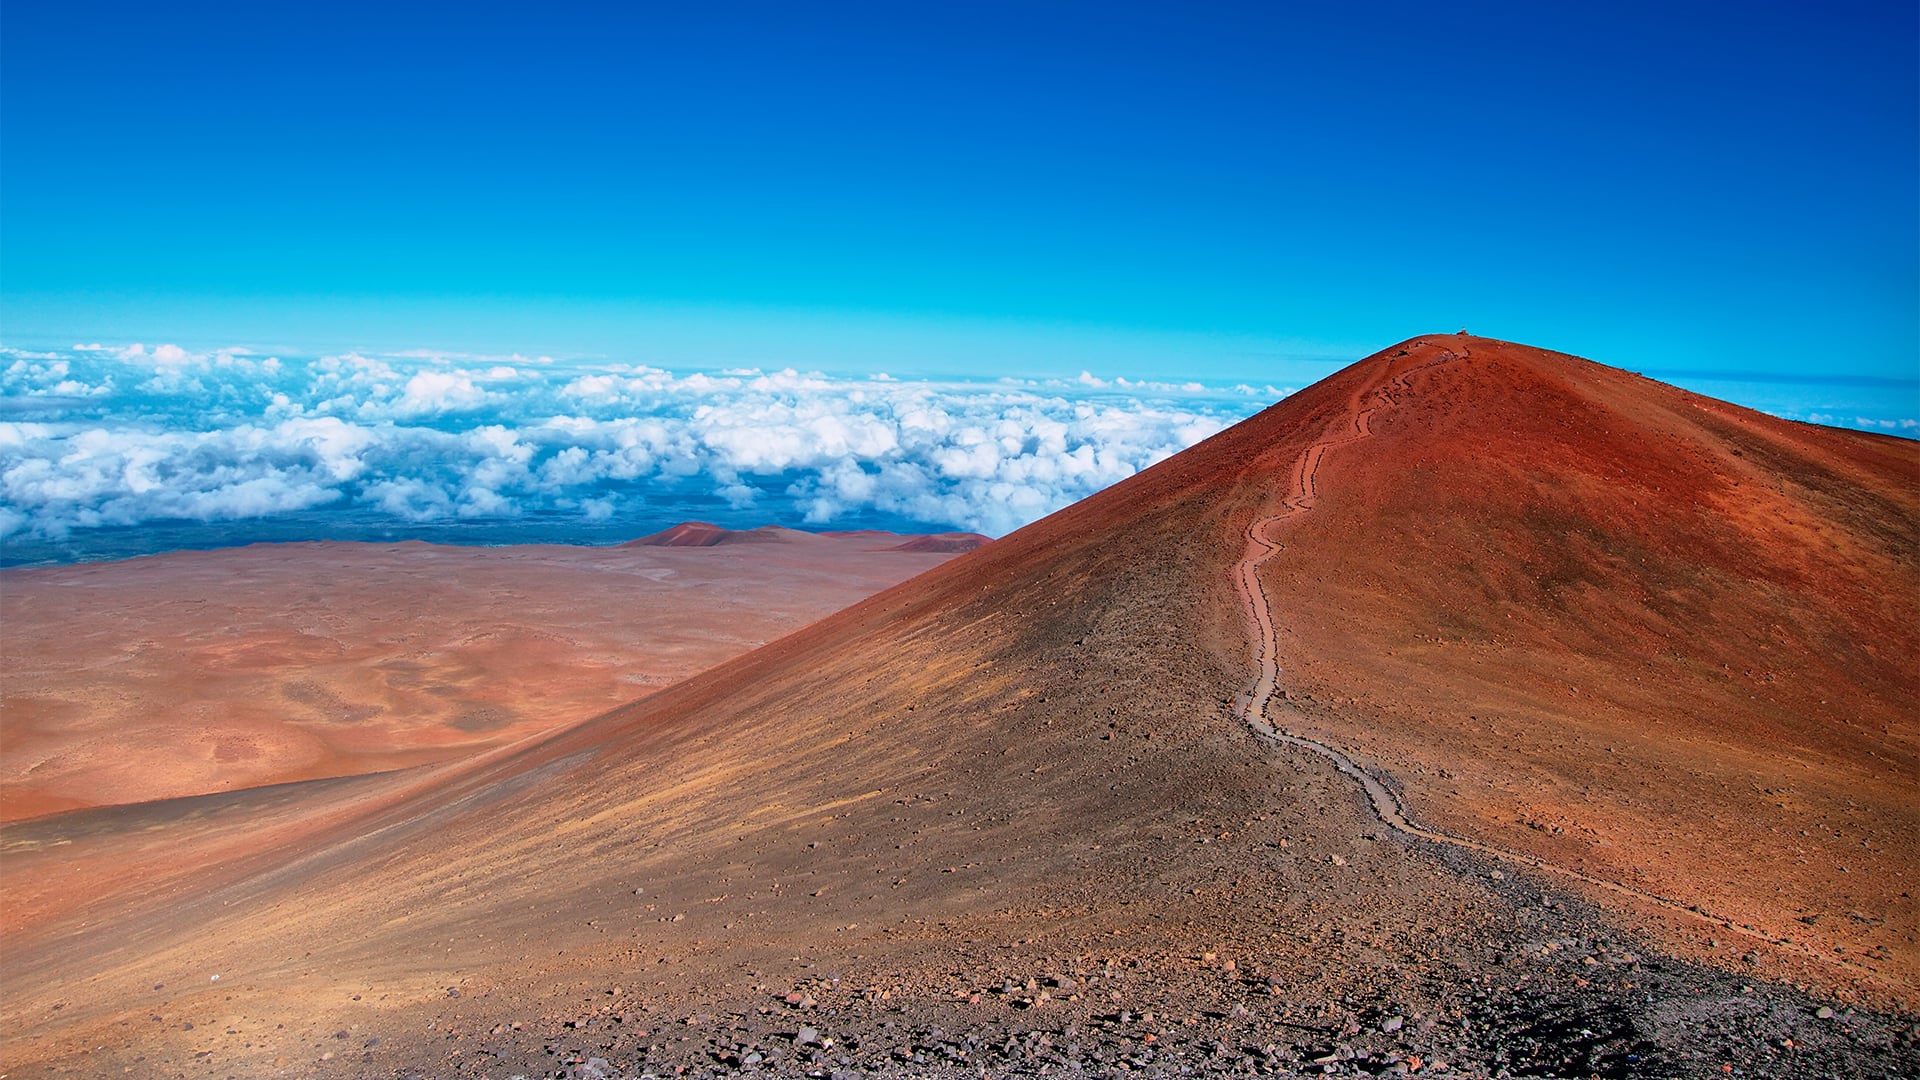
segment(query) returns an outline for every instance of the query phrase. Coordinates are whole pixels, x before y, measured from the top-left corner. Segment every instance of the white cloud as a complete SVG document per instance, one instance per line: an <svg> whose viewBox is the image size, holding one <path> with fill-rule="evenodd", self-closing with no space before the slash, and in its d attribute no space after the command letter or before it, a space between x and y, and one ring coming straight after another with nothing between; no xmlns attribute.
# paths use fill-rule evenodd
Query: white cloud
<svg viewBox="0 0 1920 1080"><path fill-rule="evenodd" d="M517 503L489 488L476 486L466 489L455 512L462 518L498 517L517 517L521 513Z"/></svg>
<svg viewBox="0 0 1920 1080"><path fill-rule="evenodd" d="M437 520L448 516L452 510L453 502L445 490L437 485L421 479L380 480L367 486L363 497L376 505L387 514L405 521L418 522Z"/></svg>
<svg viewBox="0 0 1920 1080"><path fill-rule="evenodd" d="M35 350L27 350L6 346L0 346L0 357L34 360L56 360L61 359L62 354L55 352Z"/></svg>
<svg viewBox="0 0 1920 1080"><path fill-rule="evenodd" d="M698 495L775 519L828 526L852 516L879 514L1000 535L1170 456L1265 403L1198 385L1110 380L943 382L876 376L840 378L788 369L679 374L642 364L565 363L550 358L338 355L309 358L264 357L239 347L198 354L175 345L92 345L54 355L0 354L0 394L15 402L45 401L0 423L0 531L55 537L75 529L170 519L233 520L327 506L331 514L401 522L443 522L574 513L582 521L613 520L624 507Z"/></svg>
<svg viewBox="0 0 1920 1080"><path fill-rule="evenodd" d="M435 370L415 373L407 381L399 399L392 404L391 414L398 417L411 418L450 412L474 411L487 404L494 397L476 385L471 376L464 372Z"/></svg>

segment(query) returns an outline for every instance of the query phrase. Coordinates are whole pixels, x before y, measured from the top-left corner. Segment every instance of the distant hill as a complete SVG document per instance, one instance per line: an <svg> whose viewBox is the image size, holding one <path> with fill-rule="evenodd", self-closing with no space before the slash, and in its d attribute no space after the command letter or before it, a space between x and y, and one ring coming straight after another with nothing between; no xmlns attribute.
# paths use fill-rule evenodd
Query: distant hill
<svg viewBox="0 0 1920 1080"><path fill-rule="evenodd" d="M961 554L990 542L990 538L977 533L957 532L923 535L905 535L875 530L835 531L812 533L771 525L745 530L730 530L707 522L690 521L677 524L665 530L619 545L623 547L708 547L736 544L803 543L823 538L867 544L874 550Z"/></svg>
<svg viewBox="0 0 1920 1080"><path fill-rule="evenodd" d="M705 522L690 521L677 524L665 530L619 545L623 547L709 547L727 544L791 543L809 535L798 531L770 525L748 530L730 530Z"/></svg>

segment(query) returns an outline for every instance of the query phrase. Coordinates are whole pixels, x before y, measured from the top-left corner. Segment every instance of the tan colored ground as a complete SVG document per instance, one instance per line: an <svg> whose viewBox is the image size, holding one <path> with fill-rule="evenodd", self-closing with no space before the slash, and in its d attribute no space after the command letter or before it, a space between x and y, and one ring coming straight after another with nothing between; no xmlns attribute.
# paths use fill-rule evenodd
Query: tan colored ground
<svg viewBox="0 0 1920 1080"><path fill-rule="evenodd" d="M951 557L886 549L915 539L886 534L829 538L777 528L738 533L705 526L711 546L688 549L643 542L612 548L553 546L482 547L336 543L260 545L0 574L0 822L86 806L128 803L388 769L465 755L603 712L806 624Z"/></svg>
<svg viewBox="0 0 1920 1080"><path fill-rule="evenodd" d="M1845 1010L1920 1005L1911 899L1916 793L1913 740L1920 444L1781 423L1553 353L1451 335L1380 353L1127 482L781 640L584 724L479 757L407 772L45 817L0 829L7 897L0 1063L17 1075L579 1075L599 1055L623 1071L723 1068L752 1041L793 1066L932 1071L911 1059L933 1030L982 1036L947 1076L1071 1059L1077 1068L1247 1072L1468 1060L1464 1075L1710 1075L1911 1075L1914 1022ZM1260 664L1252 611L1234 582L1251 574L1271 604L1281 692L1268 716L1373 765L1422 822L1524 860L1409 836L1384 825L1358 787L1316 752L1255 739L1239 711ZM1551 866L1577 867L1759 928L1756 940L1695 916L1581 884ZM798 1043L800 1022L845 1040L824 1056ZM1281 550L1251 566L1257 524Z"/></svg>

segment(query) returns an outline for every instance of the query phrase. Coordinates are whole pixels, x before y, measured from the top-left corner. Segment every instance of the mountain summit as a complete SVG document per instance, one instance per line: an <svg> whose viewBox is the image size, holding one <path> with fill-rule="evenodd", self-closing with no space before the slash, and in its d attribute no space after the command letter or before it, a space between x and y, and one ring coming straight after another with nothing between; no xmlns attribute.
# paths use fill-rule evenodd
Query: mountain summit
<svg viewBox="0 0 1920 1080"><path fill-rule="evenodd" d="M1117 486L732 662L567 731L439 769L49 818L5 830L11 893L31 871L40 897L94 895L13 923L3 1003L5 1064L255 1074L343 1059L363 1073L774 1068L968 1074L1054 1067L1243 1071L1451 1061L1584 1075L1652 1061L1669 1073L1740 1064L1755 1074L1912 1062L1913 1046L1876 1008L1915 1009L1916 661L1920 661L1920 443L1783 422L1580 359L1486 338L1418 337L1362 361ZM156 865L158 849L194 868L156 891L123 868ZM1813 1026L1817 1001L1855 1006L1846 1037Z"/></svg>

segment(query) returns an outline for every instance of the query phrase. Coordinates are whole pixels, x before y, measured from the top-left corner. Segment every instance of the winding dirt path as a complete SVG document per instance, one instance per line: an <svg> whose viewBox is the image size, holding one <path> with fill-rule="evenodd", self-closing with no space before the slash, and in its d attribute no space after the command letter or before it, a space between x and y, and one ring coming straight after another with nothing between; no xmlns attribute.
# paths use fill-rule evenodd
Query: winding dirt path
<svg viewBox="0 0 1920 1080"><path fill-rule="evenodd" d="M1300 748L1319 754L1362 787L1377 818L1387 827L1414 839L1461 848L1555 874L1715 925L1767 944L1843 968L1855 966L1801 944L1705 911L1700 907L1544 860L1538 857L1437 830L1416 823L1400 796L1378 777L1336 747L1274 725L1267 714L1279 682L1278 637L1268 596L1258 576L1261 565L1285 551L1284 545L1269 536L1271 526L1312 510L1318 498L1318 470L1329 451L1371 437L1370 418L1395 404L1399 394L1411 390L1411 378L1415 373L1470 355L1446 350L1434 359L1425 359L1395 373L1391 361L1383 377L1355 392L1349 407L1351 430L1332 434L1312 444L1292 466L1289 487L1281 497L1276 512L1249 525L1246 552L1233 570L1235 584L1257 634L1257 675L1244 700L1243 719L1258 737L1270 742Z"/></svg>

